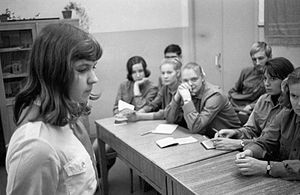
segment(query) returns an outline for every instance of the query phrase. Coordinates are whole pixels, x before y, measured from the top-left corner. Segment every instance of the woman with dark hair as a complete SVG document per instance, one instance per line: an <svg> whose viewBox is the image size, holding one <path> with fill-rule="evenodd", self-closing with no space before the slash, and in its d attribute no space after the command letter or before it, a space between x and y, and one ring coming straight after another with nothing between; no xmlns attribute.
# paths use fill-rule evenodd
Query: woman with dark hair
<svg viewBox="0 0 300 195"><path fill-rule="evenodd" d="M49 25L43 28L35 40L32 49L29 59L29 65L30 73L24 89L16 96L14 112L15 121L18 127L11 139L8 148L6 160L6 167L8 175L6 194L93 194L97 186L97 179L94 154L90 140L84 125L77 119L87 111L87 102L94 85L98 80L95 71L96 65L102 54L102 50L98 42L89 34L80 29L69 24L58 23Z"/></svg>
<svg viewBox="0 0 300 195"><path fill-rule="evenodd" d="M268 126L274 119L277 114L282 110L283 106L283 98L281 90L281 84L284 79L295 69L293 65L288 59L281 57L277 57L279 58L274 58L267 61L264 68L264 81L265 89L267 93L261 96L258 100L248 120L244 126L238 129L223 129L216 134L213 140L214 144L217 149L230 150L241 149L247 144L254 141L258 137L264 135L264 128Z"/></svg>
<svg viewBox="0 0 300 195"><path fill-rule="evenodd" d="M300 140L300 131L299 127L300 123L300 68L298 67L287 77L287 81L284 87L288 93L291 106L291 108L283 108L268 127L264 130L265 134L257 139L256 141L246 146L243 152L237 153L235 163L242 175L263 175L265 174L272 177L279 177L288 180L300 180L300 154L299 150Z"/></svg>
<svg viewBox="0 0 300 195"><path fill-rule="evenodd" d="M138 56L133 56L128 60L127 65L127 73L128 71L127 78L128 80L122 83L121 84L118 91L113 110L114 115L119 113L118 105L119 99L127 103L134 105L136 111L140 110L155 98L158 90L148 79L150 72L147 68L146 61L142 57Z"/></svg>

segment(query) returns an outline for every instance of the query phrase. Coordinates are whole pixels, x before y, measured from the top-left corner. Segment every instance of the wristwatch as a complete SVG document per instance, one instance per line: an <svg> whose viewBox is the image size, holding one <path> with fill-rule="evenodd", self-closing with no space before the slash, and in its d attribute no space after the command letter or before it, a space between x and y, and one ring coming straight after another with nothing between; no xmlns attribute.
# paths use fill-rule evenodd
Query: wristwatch
<svg viewBox="0 0 300 195"><path fill-rule="evenodd" d="M270 175L271 168L270 161L267 161L267 164L268 162L266 169L267 169L267 173L266 171L267 175Z"/></svg>
<svg viewBox="0 0 300 195"><path fill-rule="evenodd" d="M244 140L241 140L240 144L243 149L245 145L244 143Z"/></svg>

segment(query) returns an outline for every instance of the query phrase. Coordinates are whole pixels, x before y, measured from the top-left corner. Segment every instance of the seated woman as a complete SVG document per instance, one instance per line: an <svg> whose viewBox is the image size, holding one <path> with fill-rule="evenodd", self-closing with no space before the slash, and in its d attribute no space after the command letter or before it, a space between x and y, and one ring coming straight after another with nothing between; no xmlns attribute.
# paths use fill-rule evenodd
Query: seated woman
<svg viewBox="0 0 300 195"><path fill-rule="evenodd" d="M238 117L227 97L220 88L220 87L213 85L206 81L201 66L196 63L189 63L182 68L182 82L179 86L176 93L170 103L165 110L166 122L178 124L189 129L191 133L198 133L207 135L209 137L213 137L214 133L213 128L217 129L230 128L237 128L241 125Z"/></svg>
<svg viewBox="0 0 300 195"><path fill-rule="evenodd" d="M126 102L135 106L135 110L140 110L151 101L154 99L157 93L157 89L148 79L151 71L147 70L147 65L145 61L142 57L138 56L133 56L128 60L127 65L127 69L128 73L127 75L128 81L123 82L120 86L118 92L114 106L113 111L114 115L119 113L118 105L118 101L121 100ZM96 155L97 162L99 162L99 147L96 139L93 144L93 148ZM116 160L115 158L109 158L107 161L107 166L108 170L113 166ZM108 145L106 145L106 150L107 156L113 156L112 154L116 152ZM98 170L99 172L100 167L99 163L97 163ZM100 172L97 173L100 175Z"/></svg>
<svg viewBox="0 0 300 195"><path fill-rule="evenodd" d="M156 97L158 89L148 79L151 71L147 70L147 66L146 62L142 57L138 56L134 56L129 59L127 63L127 72L128 70L127 78L128 80L122 83L119 88L118 92L113 109L114 116L119 113L118 105L119 99L127 103L131 104L135 106L135 110L137 111L141 109L152 101Z"/></svg>
<svg viewBox="0 0 300 195"><path fill-rule="evenodd" d="M289 96L291 108L283 108L268 127L264 130L264 135L260 137L254 142L249 144L245 147L243 152L237 153L235 163L242 175L249 175L266 174L273 177L279 177L288 180L300 180L300 154L299 150L300 140L300 131L299 127L300 115L300 68L298 67L288 76L286 84L283 88L284 90Z"/></svg>
<svg viewBox="0 0 300 195"><path fill-rule="evenodd" d="M159 91L155 99L146 106L137 112L133 112L126 115L129 121L148 120L160 119L164 119L164 108L170 103L172 98L176 92L179 84L180 84L180 73L181 67L182 65L180 61L176 59L164 59L161 64L160 68L161 72L161 78L164 84Z"/></svg>
<svg viewBox="0 0 300 195"><path fill-rule="evenodd" d="M164 58L167 59L176 59L180 61L182 64L182 50L180 46L176 44L171 44L167 46L164 51ZM159 77L158 82L158 88L160 89L163 85L162 79L163 78Z"/></svg>
<svg viewBox="0 0 300 195"><path fill-rule="evenodd" d="M230 150L240 149L248 143L251 142L265 132L261 131L272 122L277 114L281 111L282 107L280 99L281 91L281 84L284 79L294 70L294 67L290 61L283 57L279 57L267 61L265 65L264 76L264 82L265 88L267 93L261 96L257 102L246 124L242 128L236 129L223 129L218 132L213 140L214 144L217 149Z"/></svg>

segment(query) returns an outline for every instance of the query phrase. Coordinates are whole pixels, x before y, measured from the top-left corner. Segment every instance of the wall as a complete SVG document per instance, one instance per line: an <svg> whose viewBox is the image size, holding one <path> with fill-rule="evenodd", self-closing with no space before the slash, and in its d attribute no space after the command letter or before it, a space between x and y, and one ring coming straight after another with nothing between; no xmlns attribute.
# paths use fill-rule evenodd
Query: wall
<svg viewBox="0 0 300 195"><path fill-rule="evenodd" d="M188 0L123 0L75 0L71 2L75 2L85 9L88 14L90 25L91 33L100 32L112 32L127 31L151 29L186 27L188 26ZM0 12L4 12L7 7L13 12L14 12L16 17L25 18L34 18L38 13L40 18L58 17L61 18L62 16L61 12L69 0L53 0L49 1L29 0L0 0ZM77 17L74 12L73 17Z"/></svg>

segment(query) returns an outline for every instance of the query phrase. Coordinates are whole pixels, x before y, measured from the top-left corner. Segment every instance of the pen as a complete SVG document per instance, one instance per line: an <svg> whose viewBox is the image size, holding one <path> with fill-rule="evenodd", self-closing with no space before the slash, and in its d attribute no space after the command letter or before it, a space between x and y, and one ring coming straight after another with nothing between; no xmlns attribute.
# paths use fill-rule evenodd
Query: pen
<svg viewBox="0 0 300 195"><path fill-rule="evenodd" d="M141 134L141 136L142 136L152 133L152 130L148 131L147 131Z"/></svg>
<svg viewBox="0 0 300 195"><path fill-rule="evenodd" d="M219 132L217 129L213 128L212 129L216 134L217 132L218 137L220 137Z"/></svg>

